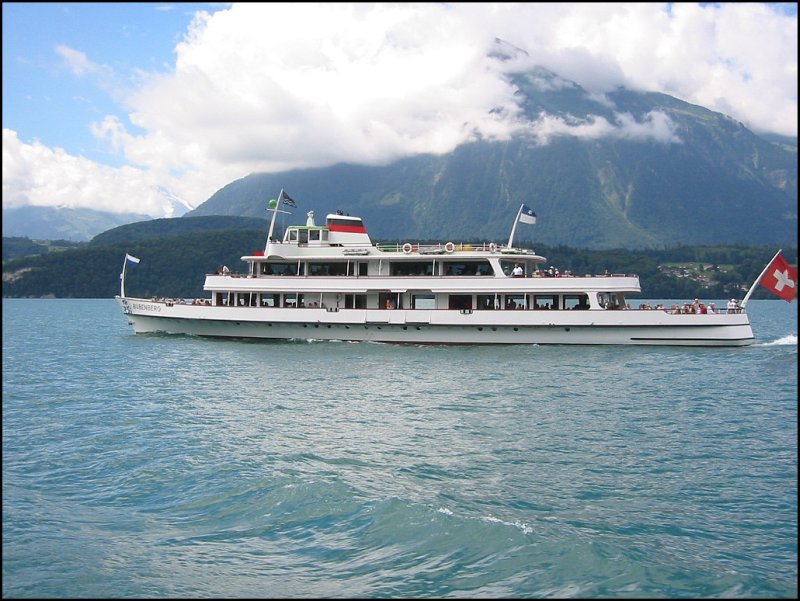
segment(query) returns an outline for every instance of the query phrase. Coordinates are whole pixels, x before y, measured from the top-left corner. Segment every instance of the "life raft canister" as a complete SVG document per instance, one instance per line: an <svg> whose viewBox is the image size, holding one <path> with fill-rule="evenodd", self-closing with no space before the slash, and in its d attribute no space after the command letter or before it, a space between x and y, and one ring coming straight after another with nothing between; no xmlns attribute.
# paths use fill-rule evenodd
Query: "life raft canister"
<svg viewBox="0 0 800 601"><path fill-rule="evenodd" d="M411 253L413 248L411 244L409 243L405 243L402 247L402 251L406 254L407 254Z"/></svg>
<svg viewBox="0 0 800 601"><path fill-rule="evenodd" d="M447 253L451 253L454 252L455 248L454 244L451 242L449 242L445 244L444 248Z"/></svg>

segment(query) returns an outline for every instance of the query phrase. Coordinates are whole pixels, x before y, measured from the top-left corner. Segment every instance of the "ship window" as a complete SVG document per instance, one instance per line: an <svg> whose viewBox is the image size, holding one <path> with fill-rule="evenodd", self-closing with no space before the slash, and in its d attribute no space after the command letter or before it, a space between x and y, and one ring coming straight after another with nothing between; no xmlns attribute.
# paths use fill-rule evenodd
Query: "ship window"
<svg viewBox="0 0 800 601"><path fill-rule="evenodd" d="M345 308L354 309L366 309L367 305L367 296L363 294L346 294L344 300Z"/></svg>
<svg viewBox="0 0 800 601"><path fill-rule="evenodd" d="M288 293L284 295L284 306L289 308L300 307L304 307L304 295L296 293Z"/></svg>
<svg viewBox="0 0 800 601"><path fill-rule="evenodd" d="M492 275L492 268L488 261L447 261L444 265L445 269L443 274L451 276L464 276L487 275Z"/></svg>
<svg viewBox="0 0 800 601"><path fill-rule="evenodd" d="M321 231L321 240L324 241L328 241L329 237L329 231L326 229Z"/></svg>
<svg viewBox="0 0 800 601"><path fill-rule="evenodd" d="M477 295L477 309L482 310L494 310L499 308L499 298L495 295Z"/></svg>
<svg viewBox="0 0 800 601"><path fill-rule="evenodd" d="M472 309L472 295L449 295L449 300L448 309L457 309L461 310Z"/></svg>
<svg viewBox="0 0 800 601"><path fill-rule="evenodd" d="M347 275L358 276L366 276L368 271L368 262L364 261L364 262L353 261L349 263L348 271Z"/></svg>
<svg viewBox="0 0 800 601"><path fill-rule="evenodd" d="M236 304L239 306L249 306L251 302L251 293L247 292L247 293L242 292L237 294L237 300Z"/></svg>
<svg viewBox="0 0 800 601"><path fill-rule="evenodd" d="M288 235L287 237L288 241L297 241L298 236L297 235L297 229L292 228L288 230Z"/></svg>
<svg viewBox="0 0 800 601"><path fill-rule="evenodd" d="M320 230L310 230L309 233L309 240L314 241L319 241L320 239Z"/></svg>
<svg viewBox="0 0 800 601"><path fill-rule="evenodd" d="M601 307L607 309L618 309L625 308L625 301L622 294L614 293L598 293L598 301Z"/></svg>
<svg viewBox="0 0 800 601"><path fill-rule="evenodd" d="M585 310L589 309L589 302L588 295L584 294L565 294L563 297L564 309L571 310Z"/></svg>
<svg viewBox="0 0 800 601"><path fill-rule="evenodd" d="M536 310L557 309L559 308L558 295L534 295L533 300L532 308Z"/></svg>
<svg viewBox="0 0 800 601"><path fill-rule="evenodd" d="M328 225L338 226L359 227L363 227L363 223L361 219L356 218L352 218L348 219L342 218L329 217L327 220Z"/></svg>
<svg viewBox="0 0 800 601"><path fill-rule="evenodd" d="M402 298L402 294L393 292L386 293L382 292L378 296L378 308L393 309L399 309L403 308Z"/></svg>
<svg viewBox="0 0 800 601"><path fill-rule="evenodd" d="M508 310L522 309L526 308L525 298L525 294L507 294L505 297L505 308Z"/></svg>
<svg viewBox="0 0 800 601"><path fill-rule="evenodd" d="M347 263L341 262L327 262L323 263L308 263L308 274L311 276L343 276L347 274Z"/></svg>
<svg viewBox="0 0 800 601"><path fill-rule="evenodd" d="M412 305L413 309L435 309L435 296L432 294L412 294Z"/></svg>
<svg viewBox="0 0 800 601"><path fill-rule="evenodd" d="M270 263L262 265L262 273L266 275L278 275L282 276L287 275L296 275L298 268L296 263Z"/></svg>
<svg viewBox="0 0 800 601"><path fill-rule="evenodd" d="M531 277L535 269L530 263L523 261L516 260L518 261L501 260L500 265L503 273L507 276L511 276L516 265L521 265L524 271L523 274L526 277Z"/></svg>
<svg viewBox="0 0 800 601"><path fill-rule="evenodd" d="M421 262L416 262L398 261L390 264L390 275L395 276L429 276L433 274L433 264L427 261Z"/></svg>
<svg viewBox="0 0 800 601"><path fill-rule="evenodd" d="M309 233L308 229L299 229L298 232L298 244L307 244L308 242L309 237Z"/></svg>
<svg viewBox="0 0 800 601"><path fill-rule="evenodd" d="M263 293L261 295L261 306L266 307L275 307L279 305L279 294Z"/></svg>

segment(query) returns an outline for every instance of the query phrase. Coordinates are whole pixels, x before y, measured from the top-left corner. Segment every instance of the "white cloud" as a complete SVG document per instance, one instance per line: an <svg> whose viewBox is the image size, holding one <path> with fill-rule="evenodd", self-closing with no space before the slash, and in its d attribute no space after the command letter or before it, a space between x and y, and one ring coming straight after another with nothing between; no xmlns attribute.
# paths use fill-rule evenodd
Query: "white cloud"
<svg viewBox="0 0 800 601"><path fill-rule="evenodd" d="M587 139L610 138L625 139L643 142L647 141L668 144L681 142L676 126L665 113L658 111L650 111L642 121L637 121L632 115L625 113L614 113L615 122L611 123L606 118L598 116L588 119L570 119L541 113L539 118L528 126L528 133L540 144L548 144L555 136L569 136Z"/></svg>
<svg viewBox="0 0 800 601"><path fill-rule="evenodd" d="M475 41L441 5L353 5L326 4L314 7L314 19L308 19L308 8L278 5L244 4L214 15L198 18L186 41L179 45L175 72L142 88L130 101L136 107L131 120L146 132L131 145L131 160L153 157L146 149L153 143L160 148L165 132L172 147L165 149L170 161L180 166L197 160L197 154L222 163L239 162L245 171L326 165L342 161L380 163L415 152L444 152L475 136L506 137L517 110L512 87L501 78L496 65L486 58L487 40Z"/></svg>
<svg viewBox="0 0 800 601"><path fill-rule="evenodd" d="M13 130L3 129L3 182L2 186L3 206L8 209L23 206L52 206L70 208L88 208L115 213L134 212L169 218L173 214L165 205L166 195L158 189L158 183L152 173L131 167L114 168L101 165L87 159L70 155L60 148L52 149L38 142L27 144L21 142Z"/></svg>
<svg viewBox="0 0 800 601"><path fill-rule="evenodd" d="M58 45L55 49L56 53L60 55L64 60L69 69L76 75L80 76L82 75L95 73L100 70L100 67L89 60L85 53L73 49L65 45Z"/></svg>
<svg viewBox="0 0 800 601"><path fill-rule="evenodd" d="M86 193L101 186L75 186L76 172L106 182L131 177L139 193L102 201L103 206L125 206L125 210L157 211L159 186L196 206L229 181L254 172L329 165L339 162L383 163L408 154L446 151L477 137L500 139L525 131L543 144L557 134L587 137L611 136L670 143L679 141L666 114L655 112L638 122L628 115L615 114L613 123L600 117L580 122L544 115L532 123L524 122L505 74L511 69L542 64L565 79L546 83L564 85L576 80L596 100L608 102L603 93L622 85L648 91L661 91L730 115L757 131L797 135L797 19L762 4L554 3L289 4L245 3L210 14L199 13L177 49L174 71L158 74L137 72L137 88L125 92L124 111L94 123L91 130L133 166L122 170L103 167L37 143L23 144L9 136L16 161L36 161L7 175L4 162L3 185L13 199L50 204L67 189L72 203L100 203L100 195ZM76 75L95 77L101 87L115 79L106 67L77 50L61 45L58 51ZM497 36L521 50L507 63L487 57ZM35 171L43 168L65 181L46 194ZM16 188L39 182L35 189Z"/></svg>

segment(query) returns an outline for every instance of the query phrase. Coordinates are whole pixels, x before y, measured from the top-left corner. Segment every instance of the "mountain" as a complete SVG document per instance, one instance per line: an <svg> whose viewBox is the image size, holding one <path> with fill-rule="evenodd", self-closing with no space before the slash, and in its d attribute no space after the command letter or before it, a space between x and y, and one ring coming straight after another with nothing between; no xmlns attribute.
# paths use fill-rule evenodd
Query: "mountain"
<svg viewBox="0 0 800 601"><path fill-rule="evenodd" d="M120 226L96 235L90 242L90 246L101 246L125 243L131 243L154 238L163 239L179 235L201 232L209 232L221 230L255 230L263 232L265 237L268 230L268 221L263 218L224 216L201 217L167 218L156 219Z"/></svg>
<svg viewBox="0 0 800 601"><path fill-rule="evenodd" d="M292 220L303 222L303 212L313 209L318 216L339 210L362 217L373 238L408 240L427 239L507 241L517 210L523 202L538 212L538 225L517 227L515 240L590 249L627 248L664 248L682 245L737 244L796 245L797 239L797 139L763 139L732 118L663 94L619 89L600 97L540 67L512 77L528 127L507 141L480 140L462 145L445 155L417 155L381 166L345 165L268 174L253 174L225 186L186 216L225 215L265 217L267 201L284 189L299 203Z"/></svg>
<svg viewBox="0 0 800 601"><path fill-rule="evenodd" d="M15 208L2 208L2 237L24 237L47 240L60 239L75 241L88 241L95 235L117 226L149 219L147 215L129 213L119 214L87 209L82 209L30 206Z"/></svg>
<svg viewBox="0 0 800 601"><path fill-rule="evenodd" d="M114 213L83 208L27 206L16 208L3 208L2 213L3 225L1 234L5 237L25 237L40 240L64 239L74 241L88 241L94 236L116 226L153 219L150 215L134 213ZM159 187L158 191L162 199L164 209L174 217L182 216L193 207L164 187Z"/></svg>

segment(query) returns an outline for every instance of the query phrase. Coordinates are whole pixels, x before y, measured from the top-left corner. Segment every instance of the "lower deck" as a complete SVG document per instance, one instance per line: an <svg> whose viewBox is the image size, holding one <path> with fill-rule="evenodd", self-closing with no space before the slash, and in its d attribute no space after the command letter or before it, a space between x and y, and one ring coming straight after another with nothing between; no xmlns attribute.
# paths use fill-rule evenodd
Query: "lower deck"
<svg viewBox="0 0 800 601"><path fill-rule="evenodd" d="M136 333L161 332L224 337L278 339L308 339L370 341L427 344L637 344L723 346L751 345L753 336L747 315L743 313L695 314L672 313L666 310L608 310L598 309L576 310L512 310L367 309L327 307L284 308L265 308L246 306L221 306L127 298L118 300Z"/></svg>

